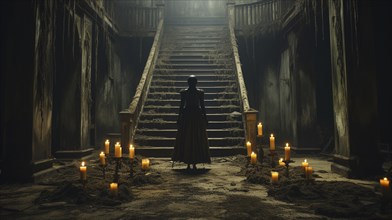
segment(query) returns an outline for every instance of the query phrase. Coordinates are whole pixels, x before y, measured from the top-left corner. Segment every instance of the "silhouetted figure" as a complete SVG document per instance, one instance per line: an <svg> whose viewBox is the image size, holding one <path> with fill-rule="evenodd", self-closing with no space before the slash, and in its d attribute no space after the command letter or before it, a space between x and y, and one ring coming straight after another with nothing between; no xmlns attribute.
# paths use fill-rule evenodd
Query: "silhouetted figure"
<svg viewBox="0 0 392 220"><path fill-rule="evenodd" d="M187 169L190 169L190 164L193 164L193 169L196 169L196 163L211 163L210 154L206 129L207 125L206 111L204 104L204 91L196 88L197 78L192 74L188 79L189 88L181 91L181 102L179 110L179 115L177 123L178 127L177 135L173 153L172 160L186 163L188 165Z"/></svg>

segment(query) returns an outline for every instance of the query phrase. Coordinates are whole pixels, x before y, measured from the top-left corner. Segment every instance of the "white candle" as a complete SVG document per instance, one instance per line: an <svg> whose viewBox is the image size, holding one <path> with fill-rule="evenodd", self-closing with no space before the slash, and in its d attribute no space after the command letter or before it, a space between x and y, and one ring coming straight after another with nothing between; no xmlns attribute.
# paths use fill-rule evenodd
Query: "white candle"
<svg viewBox="0 0 392 220"><path fill-rule="evenodd" d="M279 173L277 172L272 171L271 174L271 179L273 184L277 184L278 183L278 179Z"/></svg>
<svg viewBox="0 0 392 220"><path fill-rule="evenodd" d="M129 151L129 157L130 159L134 159L135 153L135 149L132 144L130 144Z"/></svg>
<svg viewBox="0 0 392 220"><path fill-rule="evenodd" d="M111 192L113 196L117 196L118 194L118 184L116 183L111 183L110 186L110 192Z"/></svg>
<svg viewBox="0 0 392 220"><path fill-rule="evenodd" d="M82 162L80 168L80 179L84 181L87 179L87 167L85 166L85 162Z"/></svg>
<svg viewBox="0 0 392 220"><path fill-rule="evenodd" d="M310 168L309 166L305 168L305 173L306 179L311 179L312 177L313 170L311 166Z"/></svg>
<svg viewBox="0 0 392 220"><path fill-rule="evenodd" d="M106 155L109 155L110 143L111 142L107 139L105 142L105 146L104 151Z"/></svg>
<svg viewBox="0 0 392 220"><path fill-rule="evenodd" d="M309 165L309 162L308 164L307 159L306 159L302 162L302 166L304 170L305 171L306 171L306 167L310 166Z"/></svg>
<svg viewBox="0 0 392 220"><path fill-rule="evenodd" d="M99 156L100 158L99 157L100 165L104 166L106 163L105 156L104 152L101 152Z"/></svg>
<svg viewBox="0 0 392 220"><path fill-rule="evenodd" d="M284 149L285 151L285 160L288 161L290 160L290 147L288 143L286 143L286 145Z"/></svg>
<svg viewBox="0 0 392 220"><path fill-rule="evenodd" d="M274 138L273 134L271 134L270 139L270 148L271 152L273 150L275 150L275 136Z"/></svg>
<svg viewBox="0 0 392 220"><path fill-rule="evenodd" d="M149 159L142 159L142 168L141 166L142 170L148 170L149 168L149 163L150 163Z"/></svg>
<svg viewBox="0 0 392 220"><path fill-rule="evenodd" d="M122 150L121 146L119 142L118 141L115 145L115 157L117 158L121 158L122 154Z"/></svg>
<svg viewBox="0 0 392 220"><path fill-rule="evenodd" d="M251 164L254 165L256 164L257 160L257 153L256 155L253 151L251 154Z"/></svg>
<svg viewBox="0 0 392 220"><path fill-rule="evenodd" d="M262 125L260 121L259 124L257 126L258 136L262 136Z"/></svg>
<svg viewBox="0 0 392 220"><path fill-rule="evenodd" d="M285 163L283 162L283 158L280 158L279 161L279 165L281 166L285 166Z"/></svg>
<svg viewBox="0 0 392 220"><path fill-rule="evenodd" d="M250 156L252 151L251 142L247 141L246 145L247 149L247 155Z"/></svg>
<svg viewBox="0 0 392 220"><path fill-rule="evenodd" d="M385 193L389 192L390 188L389 184L390 186L390 184L389 180L385 177L382 179L380 179L380 184L382 188L383 192L384 193Z"/></svg>

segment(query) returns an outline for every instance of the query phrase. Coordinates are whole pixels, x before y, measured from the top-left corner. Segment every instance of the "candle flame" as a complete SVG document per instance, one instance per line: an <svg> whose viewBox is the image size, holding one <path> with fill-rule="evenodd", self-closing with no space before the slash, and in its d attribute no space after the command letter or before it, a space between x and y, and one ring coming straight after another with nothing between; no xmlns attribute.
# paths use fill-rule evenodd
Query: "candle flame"
<svg viewBox="0 0 392 220"><path fill-rule="evenodd" d="M280 158L279 162L280 160L280 162L283 161L283 158Z"/></svg>
<svg viewBox="0 0 392 220"><path fill-rule="evenodd" d="M258 125L262 125L260 121Z"/></svg>
<svg viewBox="0 0 392 220"><path fill-rule="evenodd" d="M104 152L103 151L99 154L104 155Z"/></svg>
<svg viewBox="0 0 392 220"><path fill-rule="evenodd" d="M290 144L286 143L286 147L290 146L288 145Z"/></svg>
<svg viewBox="0 0 392 220"><path fill-rule="evenodd" d="M83 161L81 164L81 166L85 166L85 162Z"/></svg>
<svg viewBox="0 0 392 220"><path fill-rule="evenodd" d="M304 161L306 164L307 160L307 159L305 159Z"/></svg>
<svg viewBox="0 0 392 220"><path fill-rule="evenodd" d="M130 144L130 148L133 148L133 146L134 145Z"/></svg>
<svg viewBox="0 0 392 220"><path fill-rule="evenodd" d="M110 140L106 139L105 143L109 143L109 141Z"/></svg>
<svg viewBox="0 0 392 220"><path fill-rule="evenodd" d="M388 180L385 176L384 179L384 180Z"/></svg>
<svg viewBox="0 0 392 220"><path fill-rule="evenodd" d="M272 133L271 136L272 137L274 137Z"/></svg>

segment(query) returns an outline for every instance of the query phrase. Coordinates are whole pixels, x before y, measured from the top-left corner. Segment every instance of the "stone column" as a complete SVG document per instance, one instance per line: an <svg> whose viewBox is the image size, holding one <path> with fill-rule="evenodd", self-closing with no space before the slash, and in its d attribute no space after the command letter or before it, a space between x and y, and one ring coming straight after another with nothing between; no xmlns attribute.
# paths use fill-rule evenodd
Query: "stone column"
<svg viewBox="0 0 392 220"><path fill-rule="evenodd" d="M377 145L377 93L375 68L374 64L373 37L371 29L371 20L372 18L367 9L369 2L365 1L343 0L331 0L329 4L330 39L331 55L332 86L333 94L334 121L335 133L335 151L334 162L331 167L333 171L348 177L360 177L373 175L381 171L381 162ZM358 18L360 22L355 22Z"/></svg>

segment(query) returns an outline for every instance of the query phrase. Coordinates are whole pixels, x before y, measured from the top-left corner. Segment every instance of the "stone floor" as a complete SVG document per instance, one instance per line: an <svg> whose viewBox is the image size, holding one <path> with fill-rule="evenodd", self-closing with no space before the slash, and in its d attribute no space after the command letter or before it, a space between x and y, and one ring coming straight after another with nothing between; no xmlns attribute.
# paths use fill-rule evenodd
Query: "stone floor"
<svg viewBox="0 0 392 220"><path fill-rule="evenodd" d="M0 216L1 220L10 219L285 219L332 219L321 215L317 215L305 204L301 206L276 200L267 195L267 188L263 185L248 183L244 175L240 173L241 167L235 162L237 157L213 158L212 164L198 165L198 172L189 172L185 170L186 166L182 164L172 164L168 159L160 158L151 158L151 172L159 173L163 181L159 184L147 184L131 187L132 199L117 205L75 204L60 201L56 202L39 204L35 201L43 190L54 190L56 186L47 183L35 184L6 184L0 186ZM307 156L308 160L314 169L316 174L320 175L322 181L349 181L373 189L378 184L376 181L350 180L330 172L330 163L327 157ZM64 176L64 179L72 179L76 181L79 175L77 167L78 161L73 161L61 165L62 168L69 169L72 177ZM295 157L293 166L299 165L305 157ZM389 219L384 216L374 216L374 219Z"/></svg>

